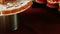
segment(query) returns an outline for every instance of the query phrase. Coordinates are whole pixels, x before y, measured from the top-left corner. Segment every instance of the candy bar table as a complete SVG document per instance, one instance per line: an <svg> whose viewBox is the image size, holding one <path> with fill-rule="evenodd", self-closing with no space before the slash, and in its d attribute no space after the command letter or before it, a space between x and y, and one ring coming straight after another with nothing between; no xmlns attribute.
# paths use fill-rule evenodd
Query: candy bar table
<svg viewBox="0 0 60 34"><path fill-rule="evenodd" d="M4 33L0 33L1 34L58 34L56 33L60 34L59 30L60 32L60 14L58 17L56 10L55 9L53 10L50 8L44 7L35 2L33 2L33 6L34 6L32 9L32 5L30 8L23 12L19 14L19 19L21 20L19 20L21 24L21 28L20 26L17 31L9 32ZM38 6L36 8L36 5L40 5Z"/></svg>

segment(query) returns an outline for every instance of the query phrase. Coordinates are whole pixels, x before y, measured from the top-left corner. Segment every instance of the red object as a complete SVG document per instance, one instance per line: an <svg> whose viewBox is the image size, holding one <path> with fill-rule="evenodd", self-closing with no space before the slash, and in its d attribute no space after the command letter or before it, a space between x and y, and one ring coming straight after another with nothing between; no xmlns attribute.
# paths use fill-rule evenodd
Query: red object
<svg viewBox="0 0 60 34"><path fill-rule="evenodd" d="M57 8L59 6L56 3L53 4L53 3L50 3L50 2L55 2L55 1L58 2L58 0L49 0L47 1L47 6L51 8ZM49 2L49 1L51 1Z"/></svg>
<svg viewBox="0 0 60 34"><path fill-rule="evenodd" d="M55 4L47 3L47 6L51 8L57 8L57 5Z"/></svg>
<svg viewBox="0 0 60 34"><path fill-rule="evenodd" d="M45 0L36 0L37 3L45 3L47 1Z"/></svg>
<svg viewBox="0 0 60 34"><path fill-rule="evenodd" d="M59 5L58 11L60 11L60 7Z"/></svg>

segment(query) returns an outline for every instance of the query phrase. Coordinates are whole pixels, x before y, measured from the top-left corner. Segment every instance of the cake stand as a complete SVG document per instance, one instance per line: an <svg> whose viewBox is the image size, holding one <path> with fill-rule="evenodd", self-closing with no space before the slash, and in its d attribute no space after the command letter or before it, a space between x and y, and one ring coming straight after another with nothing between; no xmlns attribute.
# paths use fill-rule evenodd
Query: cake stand
<svg viewBox="0 0 60 34"><path fill-rule="evenodd" d="M17 14L22 12L26 10L30 7L31 7L32 3L33 5L32 0L19 0L13 3L9 2L3 3L5 4L0 4L0 31L4 32L7 31L12 31L17 30L19 25L18 24L18 19L17 21L18 16L17 18L18 15Z"/></svg>

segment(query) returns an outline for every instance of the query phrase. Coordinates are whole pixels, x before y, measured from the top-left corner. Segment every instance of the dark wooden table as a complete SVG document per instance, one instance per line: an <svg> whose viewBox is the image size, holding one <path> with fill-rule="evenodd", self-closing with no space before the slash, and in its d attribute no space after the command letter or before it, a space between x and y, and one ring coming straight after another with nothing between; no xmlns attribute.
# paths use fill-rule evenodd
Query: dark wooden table
<svg viewBox="0 0 60 34"><path fill-rule="evenodd" d="M1 32L0 34L60 34L60 19L59 14L56 8L54 9L48 7L42 4L42 5L34 2L34 4L27 10L19 14L18 15L19 20L18 18L19 22L20 20L20 26L17 31L9 32L4 32L6 33Z"/></svg>

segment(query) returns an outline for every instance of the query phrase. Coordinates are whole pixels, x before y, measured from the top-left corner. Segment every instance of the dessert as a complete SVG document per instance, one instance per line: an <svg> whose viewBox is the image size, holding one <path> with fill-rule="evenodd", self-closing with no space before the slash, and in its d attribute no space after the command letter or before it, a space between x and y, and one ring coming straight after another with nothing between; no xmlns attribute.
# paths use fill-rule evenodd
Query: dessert
<svg viewBox="0 0 60 34"><path fill-rule="evenodd" d="M19 13L23 11L28 8L28 7L32 5L32 0L2 0L4 1L0 2L0 8L1 6L0 11L0 16L5 15L10 15Z"/></svg>
<svg viewBox="0 0 60 34"><path fill-rule="evenodd" d="M47 6L51 8L57 8L59 6L57 4L58 0L47 0Z"/></svg>

